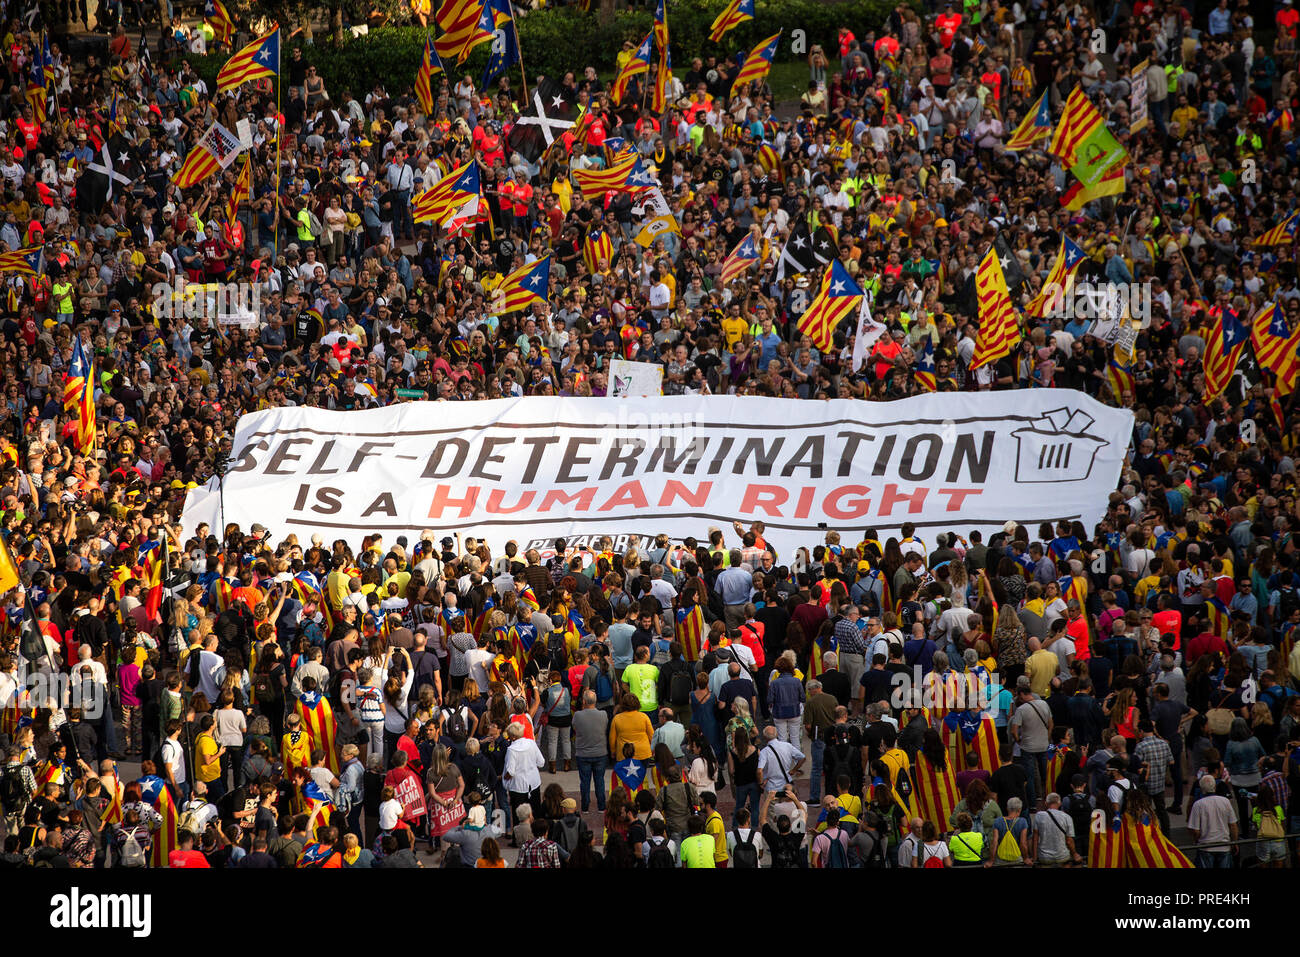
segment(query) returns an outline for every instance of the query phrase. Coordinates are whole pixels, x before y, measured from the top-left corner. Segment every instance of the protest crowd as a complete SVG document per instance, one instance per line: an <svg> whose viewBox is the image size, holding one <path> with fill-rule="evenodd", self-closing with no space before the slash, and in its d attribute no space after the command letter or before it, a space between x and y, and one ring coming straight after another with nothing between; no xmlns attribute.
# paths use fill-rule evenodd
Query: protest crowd
<svg viewBox="0 0 1300 957"><path fill-rule="evenodd" d="M3 180L0 456L2 867L535 867L550 868L1291 867L1300 826L1300 668L1294 392L1300 307L1293 247L1297 218L1297 24L1293 3L926 1L808 40L806 90L795 102L770 88L768 50L736 53L723 32L713 56L668 68L650 38L630 37L618 59L520 83L517 61L482 79L433 54L405 88L328 89L288 27L257 29L210 2L204 19L106 5L109 58L70 58L57 22L8 5L0 173ZM1099 524L1007 522L1001 530L835 527L790 554L774 552L760 523L700 527L696 535L494 551L477 538L431 528L334 540L261 524L181 531L185 495L225 470L241 414L287 405L350 411L409 401L610 395L614 360L660 365L663 394L883 400L930 393L1072 388L1136 413L1129 456ZM1064 315L1043 287L1067 281L1144 288L1143 315ZM842 273L869 307L828 325L806 319ZM187 57L210 47L241 56L234 86L205 82ZM1061 132L1124 157L1092 183ZM219 313L182 308L219 282L257 295ZM1009 299L1013 336L987 306L983 270L997 263L995 293ZM753 4L719 2L720 21L753 19ZM549 15L477 2L498 17Z"/></svg>

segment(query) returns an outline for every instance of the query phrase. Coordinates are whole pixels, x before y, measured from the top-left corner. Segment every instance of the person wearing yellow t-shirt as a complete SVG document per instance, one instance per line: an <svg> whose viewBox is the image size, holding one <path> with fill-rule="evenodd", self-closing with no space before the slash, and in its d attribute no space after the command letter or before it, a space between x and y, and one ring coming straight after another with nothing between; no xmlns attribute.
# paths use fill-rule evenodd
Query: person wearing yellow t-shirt
<svg viewBox="0 0 1300 957"><path fill-rule="evenodd" d="M720 326L724 336L726 347L729 352L733 349L735 343L740 342L749 330L749 324L740 314L740 307L738 303L732 303L729 308L729 314L721 321Z"/></svg>
<svg viewBox="0 0 1300 957"><path fill-rule="evenodd" d="M214 803L226 792L222 780L220 760L226 749L218 746L212 731L215 720L212 714L206 713L201 716L199 724L199 733L195 741L195 778L207 787L206 799Z"/></svg>
<svg viewBox="0 0 1300 957"><path fill-rule="evenodd" d="M682 841L679 855L683 868L715 868L716 846L715 838L705 832L705 820L697 814L688 819L688 836Z"/></svg>
<svg viewBox="0 0 1300 957"><path fill-rule="evenodd" d="M702 813L704 817L704 833L712 837L715 843L714 854L714 867L719 868L727 867L729 856L727 852L726 827L720 814L716 809L717 798L715 793L707 791L700 794L700 800L703 807Z"/></svg>

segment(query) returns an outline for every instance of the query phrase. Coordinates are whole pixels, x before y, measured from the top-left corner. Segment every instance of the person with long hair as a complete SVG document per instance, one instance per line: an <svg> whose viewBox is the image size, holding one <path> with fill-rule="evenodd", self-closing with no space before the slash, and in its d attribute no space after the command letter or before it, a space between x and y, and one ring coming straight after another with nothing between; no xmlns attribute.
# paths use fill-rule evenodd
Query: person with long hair
<svg viewBox="0 0 1300 957"><path fill-rule="evenodd" d="M914 797L917 816L933 824L938 833L942 833L948 826L959 800L954 771L948 759L947 751L938 732L931 728L925 731L921 748L917 754L914 778Z"/></svg>

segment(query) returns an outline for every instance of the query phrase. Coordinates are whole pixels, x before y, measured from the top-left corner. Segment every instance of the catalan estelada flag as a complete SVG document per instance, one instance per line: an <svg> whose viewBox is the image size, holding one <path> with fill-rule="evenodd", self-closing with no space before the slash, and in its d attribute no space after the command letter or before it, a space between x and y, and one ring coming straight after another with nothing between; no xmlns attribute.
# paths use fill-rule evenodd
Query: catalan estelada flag
<svg viewBox="0 0 1300 957"><path fill-rule="evenodd" d="M615 105L621 104L633 79L648 72L652 51L652 43L654 35L652 30L644 39L621 69L614 82L611 93Z"/></svg>
<svg viewBox="0 0 1300 957"><path fill-rule="evenodd" d="M435 48L432 37L426 39L421 65L417 73L414 86L415 92L423 113L427 116L432 116L434 112L434 101L432 89L432 78L435 74L444 72L441 61Z"/></svg>
<svg viewBox="0 0 1300 957"><path fill-rule="evenodd" d="M15 251L0 253L0 268L5 274L36 275L41 271L43 254L43 247L37 246L32 246Z"/></svg>
<svg viewBox="0 0 1300 957"><path fill-rule="evenodd" d="M526 308L535 303L547 303L548 294L551 258L549 254L519 268L505 277L495 293L493 308L504 314Z"/></svg>
<svg viewBox="0 0 1300 957"><path fill-rule="evenodd" d="M245 154L245 158L240 168L225 209L226 224L234 224L240 203L251 199L251 152Z"/></svg>
<svg viewBox="0 0 1300 957"><path fill-rule="evenodd" d="M693 603L688 606L679 607L675 613L675 640L682 645L685 660L692 663L701 657L701 647L705 632L705 624L702 610L698 604Z"/></svg>
<svg viewBox="0 0 1300 957"><path fill-rule="evenodd" d="M480 195L480 180L477 162L472 160L448 174L416 198L412 208L413 220L417 223L433 221L440 223L453 217L468 203L477 200Z"/></svg>
<svg viewBox="0 0 1300 957"><path fill-rule="evenodd" d="M308 777L302 785L301 790L302 802L308 817L307 833L316 838L318 829L329 826L331 815L335 809L335 805L329 796L312 777Z"/></svg>
<svg viewBox="0 0 1300 957"><path fill-rule="evenodd" d="M1078 268L1086 258L1086 254L1081 247L1067 236L1063 236L1060 251L1040 290L1026 307L1026 315L1032 318L1039 319L1043 318L1049 309L1058 308L1061 304L1058 298L1069 294Z"/></svg>
<svg viewBox="0 0 1300 957"><path fill-rule="evenodd" d="M637 193L653 188L655 184L638 155L634 153L619 154L607 169L574 169L571 174L572 182L588 200L597 198L608 192L622 192Z"/></svg>
<svg viewBox="0 0 1300 957"><path fill-rule="evenodd" d="M764 141L756 150L755 157L762 168L767 174L774 177L779 182L784 182L784 170L779 154L771 143Z"/></svg>
<svg viewBox="0 0 1300 957"><path fill-rule="evenodd" d="M1276 377L1278 395L1286 395L1294 391L1300 366L1300 323L1294 331L1289 328L1284 312L1278 304L1274 303L1262 310L1255 318L1252 324L1252 343L1258 363L1273 372Z"/></svg>
<svg viewBox="0 0 1300 957"><path fill-rule="evenodd" d="M1158 822L1147 815L1137 818L1125 814L1121 834L1121 841L1124 849L1125 865L1130 868L1153 869L1187 869L1193 866L1191 862L1161 831Z"/></svg>
<svg viewBox="0 0 1300 957"><path fill-rule="evenodd" d="M204 7L204 20L212 29L217 40L226 44L230 43L235 31L235 25L222 0L207 0Z"/></svg>
<svg viewBox="0 0 1300 957"><path fill-rule="evenodd" d="M1210 597L1204 604L1209 630L1220 638L1227 639L1232 636L1231 611L1218 597Z"/></svg>
<svg viewBox="0 0 1300 957"><path fill-rule="evenodd" d="M646 778L650 767L649 763L633 758L624 758L620 755L611 772L610 791L622 790L626 796L630 798L646 787Z"/></svg>
<svg viewBox="0 0 1300 957"><path fill-rule="evenodd" d="M727 32L744 22L754 19L755 11L755 0L729 0L726 6L712 23L709 38L712 42L719 42Z"/></svg>
<svg viewBox="0 0 1300 957"><path fill-rule="evenodd" d="M1204 400L1209 401L1222 395L1231 381L1249 336L1236 311L1229 308L1222 310L1218 323L1206 332L1206 345L1203 358L1204 380Z"/></svg>
<svg viewBox="0 0 1300 957"><path fill-rule="evenodd" d="M924 345L917 358L917 362L913 374L916 382L925 392L935 392L937 388L936 373L935 369L933 343L931 339L927 336L924 341Z"/></svg>
<svg viewBox="0 0 1300 957"><path fill-rule="evenodd" d="M1087 850L1088 867L1095 869L1112 869L1125 867L1125 845L1122 833L1108 828L1103 831L1090 833L1087 842ZM1080 839L1076 834L1076 840Z"/></svg>
<svg viewBox="0 0 1300 957"><path fill-rule="evenodd" d="M603 228L597 227L588 234L583 246L583 261L589 273L601 272L600 263L604 262L606 271L611 267L614 254L612 241Z"/></svg>
<svg viewBox="0 0 1300 957"><path fill-rule="evenodd" d="M748 272L750 266L758 262L759 258L759 250L752 233L748 233L729 254L723 264L719 278L718 284L724 287L728 285L734 280L743 276Z"/></svg>
<svg viewBox="0 0 1300 957"><path fill-rule="evenodd" d="M444 61L454 57L459 65L463 63L475 47L492 39L492 30L487 27L494 21L486 0L446 0L438 6L435 20L442 33L434 42L436 52Z"/></svg>
<svg viewBox="0 0 1300 957"><path fill-rule="evenodd" d="M734 98L739 92L744 90L750 82L761 82L768 76L777 51L781 33L779 32L755 46L746 57L732 84L730 96Z"/></svg>
<svg viewBox="0 0 1300 957"><path fill-rule="evenodd" d="M222 93L253 81L278 75L280 66L280 31L277 27L265 36L249 44L234 54L220 70L217 77L217 91Z"/></svg>
<svg viewBox="0 0 1300 957"><path fill-rule="evenodd" d="M1050 106L1046 89L1031 109L1006 141L1004 147L1009 151L1019 151L1028 149L1050 134L1052 128Z"/></svg>
<svg viewBox="0 0 1300 957"><path fill-rule="evenodd" d="M294 704L294 710L299 716L310 740L310 746L313 750L319 748L326 752L326 765L336 776L339 772L339 763L335 742L337 727L330 703L319 690L311 692L304 692Z"/></svg>
<svg viewBox="0 0 1300 957"><path fill-rule="evenodd" d="M96 440L96 410L94 398L94 375L93 364L87 356L80 337L74 337L73 352L64 381L64 409L68 414L76 417L77 425L75 436L77 448L84 455L94 451Z"/></svg>
<svg viewBox="0 0 1300 957"><path fill-rule="evenodd" d="M540 604L531 586L526 585L521 589L517 593L518 602L531 613L540 610Z"/></svg>
<svg viewBox="0 0 1300 957"><path fill-rule="evenodd" d="M1044 784L1047 792L1058 791L1057 784L1065 768L1067 758L1070 754L1070 748L1054 746L1049 746L1047 772Z"/></svg>
<svg viewBox="0 0 1300 957"><path fill-rule="evenodd" d="M917 817L932 822L940 834L950 829L949 820L959 802L954 772L951 763L947 762L940 768L931 763L923 752L918 752L912 776L915 788L913 798Z"/></svg>
<svg viewBox="0 0 1300 957"><path fill-rule="evenodd" d="M1284 244L1294 240L1300 225L1300 211L1289 216L1280 223L1271 228L1260 237L1251 243L1256 246L1268 246Z"/></svg>
<svg viewBox="0 0 1300 957"><path fill-rule="evenodd" d="M973 370L1008 355L1021 339L1020 329L1010 297L1003 271L995 248L991 246L977 269L976 279L979 325L975 350L969 367Z"/></svg>
<svg viewBox="0 0 1300 957"><path fill-rule="evenodd" d="M817 348L824 353L834 348L834 330L845 317L856 314L862 303L863 292L849 274L839 259L835 259L825 268L818 293L804 313L800 316L797 324L799 331L809 336Z"/></svg>
<svg viewBox="0 0 1300 957"><path fill-rule="evenodd" d="M1081 88L1076 86L1067 97L1062 116L1053 134L1048 150L1067 167L1073 166L1077 160L1079 146L1097 131L1104 128L1103 118Z"/></svg>
<svg viewBox="0 0 1300 957"><path fill-rule="evenodd" d="M144 604L148 615L151 619L156 618L160 611L164 588L164 559L162 543L155 541L150 541L141 546L139 553L139 563L142 568L142 583L146 595Z"/></svg>
<svg viewBox="0 0 1300 957"><path fill-rule="evenodd" d="M142 800L152 806L162 819L161 824L152 836L151 866L156 868L167 867L170 853L178 848L177 833L178 816L175 802L163 778L155 774L141 777L138 782Z"/></svg>
<svg viewBox="0 0 1300 957"><path fill-rule="evenodd" d="M524 667L530 659L537 635L535 627L530 624L518 623L510 627L509 634L516 676L522 676Z"/></svg>
<svg viewBox="0 0 1300 957"><path fill-rule="evenodd" d="M652 109L657 113L662 113L666 109L668 84L671 78L671 56L669 46L669 34L666 16L666 0L658 0L655 13L653 32L659 52L659 62L652 93Z"/></svg>
<svg viewBox="0 0 1300 957"><path fill-rule="evenodd" d="M1126 393L1132 398L1135 394L1135 378L1132 371L1132 355L1117 344L1113 348L1108 363L1106 377L1108 385L1117 403L1122 405Z"/></svg>
<svg viewBox="0 0 1300 957"><path fill-rule="evenodd" d="M0 538L0 595L3 595L18 585L20 581L16 566L5 542Z"/></svg>
<svg viewBox="0 0 1300 957"><path fill-rule="evenodd" d="M991 773L1002 766L998 755L998 743L994 719L984 716L978 711L960 711L951 711L940 721L940 733L951 764L958 771L982 769ZM975 762L968 761L968 753L975 756Z"/></svg>

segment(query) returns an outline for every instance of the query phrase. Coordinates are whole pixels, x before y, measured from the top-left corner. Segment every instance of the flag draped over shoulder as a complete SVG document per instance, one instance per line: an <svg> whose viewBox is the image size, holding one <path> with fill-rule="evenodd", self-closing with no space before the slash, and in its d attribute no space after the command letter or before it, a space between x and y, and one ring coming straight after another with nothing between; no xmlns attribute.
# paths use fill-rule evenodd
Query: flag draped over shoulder
<svg viewBox="0 0 1300 957"><path fill-rule="evenodd" d="M142 569L142 584L145 590L145 598L144 605L149 619L156 619L160 612L164 589L164 566L165 558L162 543L155 541L144 543L139 552L139 563Z"/></svg>
<svg viewBox="0 0 1300 957"><path fill-rule="evenodd" d="M930 763L923 753L918 752L913 773L914 790L913 801L917 816L933 823L941 834L949 829L949 820L959 800L953 768L950 762L941 769Z"/></svg>
<svg viewBox="0 0 1300 957"><path fill-rule="evenodd" d="M843 319L861 308L864 293L849 274L840 260L834 258L824 272L818 293L798 320L798 329L810 337L820 351L827 352L834 347L834 331Z"/></svg>
<svg viewBox="0 0 1300 957"><path fill-rule="evenodd" d="M979 323L976 347L970 365L972 370L1007 356L1021 339L1021 333L996 251L991 247L978 267L976 277Z"/></svg>
<svg viewBox="0 0 1300 957"><path fill-rule="evenodd" d="M919 354L914 372L914 378L925 392L937 392L937 383L934 356L933 341L927 336L922 349Z"/></svg>
<svg viewBox="0 0 1300 957"><path fill-rule="evenodd" d="M585 239L582 254L584 264L589 273L596 273L601 271L599 267L602 260L607 270L612 263L614 252L613 243L609 236L602 227L596 227Z"/></svg>
<svg viewBox="0 0 1300 957"><path fill-rule="evenodd" d="M151 866L155 868L167 867L169 854L178 847L177 834L178 817L177 809L167 785L162 778L156 775L148 775L138 780L142 800L152 806L162 819L162 823L152 835Z"/></svg>
<svg viewBox="0 0 1300 957"><path fill-rule="evenodd" d="M537 634L534 625L523 623L517 623L509 628L509 641L513 654L513 660L516 676L522 676L524 668L531 656L533 646L536 640Z"/></svg>
<svg viewBox="0 0 1300 957"><path fill-rule="evenodd" d="M705 624L702 609L698 604L692 604L688 607L678 608L675 614L675 640L682 645L685 660L692 663L701 657L701 648L705 632Z"/></svg>
<svg viewBox="0 0 1300 957"><path fill-rule="evenodd" d="M940 732L952 766L959 771L982 769L991 773L1001 768L995 723L993 719L971 711L951 711L940 721ZM972 764L967 759L968 754L974 754L976 761Z"/></svg>
<svg viewBox="0 0 1300 957"><path fill-rule="evenodd" d="M326 754L326 765L336 776L339 772L339 765L335 742L337 726L330 703L318 690L300 695L293 708L299 716L309 739L311 749L321 748Z"/></svg>
<svg viewBox="0 0 1300 957"><path fill-rule="evenodd" d="M271 32L246 46L233 55L217 74L217 92L223 93L249 82L278 75L280 64L280 32L278 26Z"/></svg>
<svg viewBox="0 0 1300 957"><path fill-rule="evenodd" d="M1109 869L1125 867L1125 859L1123 835L1119 832L1107 829L1102 831L1094 831L1089 834L1087 859L1089 868L1098 869Z"/></svg>

